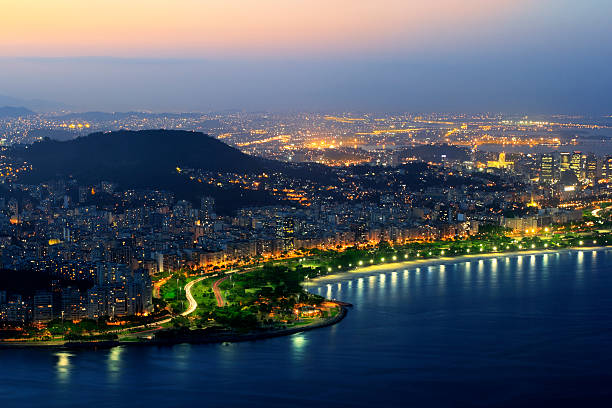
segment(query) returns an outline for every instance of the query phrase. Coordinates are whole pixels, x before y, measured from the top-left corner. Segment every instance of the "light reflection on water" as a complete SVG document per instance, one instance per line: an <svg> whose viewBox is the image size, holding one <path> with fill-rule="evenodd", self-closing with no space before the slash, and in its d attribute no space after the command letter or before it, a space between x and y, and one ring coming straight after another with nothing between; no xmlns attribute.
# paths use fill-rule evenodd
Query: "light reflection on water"
<svg viewBox="0 0 612 408"><path fill-rule="evenodd" d="M128 401L138 394L138 403L132 406L196 406L205 397L207 406L238 406L246 400L256 406L344 406L353 402L355 406L406 406L406 388L417 406L469 406L475 394L490 386L487 399L491 406L499 406L517 396L546 394L554 385L557 394L576 392L587 383L593 385L592 393L581 394L579 398L604 392L610 378L604 372L611 362L609 336L584 336L612 327L610 304L605 296L612 288L612 277L607 273L612 251L582 252L511 256L428 267L424 266L342 277L342 281L316 283L309 290L355 304L344 321L332 327L264 341L217 345L138 348L122 347L104 351L50 352L46 361L28 350L1 351L0 390L0 407L32 406L31 400L7 406L1 399L14 388L28 389L35 378L37 387L48 387L33 403L53 408L69 406L68 401L79 401L80 406L94 405L111 408L118 405L98 403L106 396L117 396L115 401ZM462 377L461 386L444 393L436 393L433 387L410 387L427 379L439 384L450 384ZM554 367L555 376L552 381L548 370L530 370L534 367ZM576 386L576 372L591 376ZM16 352L21 357L11 359Z"/></svg>
<svg viewBox="0 0 612 408"><path fill-rule="evenodd" d="M56 375L59 383L66 383L69 381L71 372L71 359L73 356L73 354L66 352L56 352L55 355L57 357L56 366Z"/></svg>
<svg viewBox="0 0 612 408"><path fill-rule="evenodd" d="M122 365L122 355L125 351L125 347L115 347L108 351L107 365L108 381L111 383L116 383L120 380L120 376Z"/></svg>

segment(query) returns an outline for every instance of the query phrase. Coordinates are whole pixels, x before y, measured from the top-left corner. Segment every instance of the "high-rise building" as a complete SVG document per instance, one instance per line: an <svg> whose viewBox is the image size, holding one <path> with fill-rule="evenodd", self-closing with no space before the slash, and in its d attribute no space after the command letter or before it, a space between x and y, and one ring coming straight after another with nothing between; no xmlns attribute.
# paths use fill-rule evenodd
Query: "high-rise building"
<svg viewBox="0 0 612 408"><path fill-rule="evenodd" d="M63 317L67 320L77 321L80 320L86 316L86 309L83 303L81 295L78 289L70 287L62 288L61 300Z"/></svg>
<svg viewBox="0 0 612 408"><path fill-rule="evenodd" d="M557 179L557 175L558 171L557 162L555 155L551 153L546 153L541 155L540 160L540 181L548 183L554 183Z"/></svg>
<svg viewBox="0 0 612 408"><path fill-rule="evenodd" d="M33 298L33 320L36 322L47 322L53 320L53 296L51 292L47 291L37 291Z"/></svg>
<svg viewBox="0 0 612 408"><path fill-rule="evenodd" d="M565 171L570 169L571 155L571 153L567 152L561 152L560 155L560 169L561 171Z"/></svg>
<svg viewBox="0 0 612 408"><path fill-rule="evenodd" d="M87 298L87 315L91 318L99 318L103 316L117 317L149 312L152 308L152 284L148 271L141 269L131 271L124 265L108 263L99 264L97 284L88 291Z"/></svg>
<svg viewBox="0 0 612 408"><path fill-rule="evenodd" d="M612 178L612 156L606 156L603 160L601 171L602 178L608 179Z"/></svg>
<svg viewBox="0 0 612 408"><path fill-rule="evenodd" d="M594 181L599 178L599 171L598 160L596 156L592 154L588 154L586 158L585 167L585 176L587 180Z"/></svg>
<svg viewBox="0 0 612 408"><path fill-rule="evenodd" d="M214 198L210 197L203 197L201 200L200 210L202 219L207 219L214 218L214 210L215 202Z"/></svg>
<svg viewBox="0 0 612 408"><path fill-rule="evenodd" d="M585 177L585 171L584 173L586 159L586 155L578 151L576 151L571 154L570 168L574 173L579 180L584 179Z"/></svg>

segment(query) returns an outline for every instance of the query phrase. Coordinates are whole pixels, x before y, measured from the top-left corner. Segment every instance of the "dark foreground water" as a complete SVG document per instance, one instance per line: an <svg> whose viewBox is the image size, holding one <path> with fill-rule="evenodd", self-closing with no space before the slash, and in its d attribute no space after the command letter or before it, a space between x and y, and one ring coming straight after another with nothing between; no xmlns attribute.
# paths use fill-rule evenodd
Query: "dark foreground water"
<svg viewBox="0 0 612 408"><path fill-rule="evenodd" d="M136 348L117 348L105 351L62 352L39 350L0 350L0 406L88 407L299 407L332 407L541 406L612 406L612 251L586 251L579 252L487 259L436 266L390 270L372 275L355 276L311 289L320 294L355 303L347 318L336 326L283 338L241 344Z"/></svg>

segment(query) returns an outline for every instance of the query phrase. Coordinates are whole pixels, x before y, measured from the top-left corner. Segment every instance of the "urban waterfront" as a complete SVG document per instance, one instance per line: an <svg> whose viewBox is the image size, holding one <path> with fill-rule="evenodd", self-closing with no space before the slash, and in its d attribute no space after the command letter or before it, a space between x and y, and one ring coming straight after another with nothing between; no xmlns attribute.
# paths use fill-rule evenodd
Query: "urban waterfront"
<svg viewBox="0 0 612 408"><path fill-rule="evenodd" d="M355 304L345 320L335 326L271 340L219 345L180 345L172 347L122 347L99 351L65 351L38 349L0 349L0 403L1 407L44 405L50 407L85 406L90 404L102 407L179 406L290 406L540 406L596 406L606 404L611 395L612 331L612 277L608 266L612 260L612 250L589 250L464 259L456 263L402 268L384 266L370 274L346 274L333 281L311 282L311 292Z"/></svg>

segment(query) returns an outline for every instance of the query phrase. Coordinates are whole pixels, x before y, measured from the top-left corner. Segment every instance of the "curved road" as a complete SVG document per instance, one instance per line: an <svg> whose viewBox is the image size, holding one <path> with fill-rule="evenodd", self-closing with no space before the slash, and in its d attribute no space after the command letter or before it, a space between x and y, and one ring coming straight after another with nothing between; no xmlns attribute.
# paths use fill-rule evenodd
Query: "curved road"
<svg viewBox="0 0 612 408"><path fill-rule="evenodd" d="M192 313L196 310L197 306L198 305L191 292L191 290L194 284L199 282L206 278L206 275L198 278L187 283L184 288L186 297L189 303L189 307L180 315L182 316L186 316Z"/></svg>
<svg viewBox="0 0 612 408"><path fill-rule="evenodd" d="M226 275L225 277L221 278L214 282L212 287L217 303L218 307L224 307L225 305L225 301L222 295L220 290L219 285L226 280L232 276L230 275ZM236 273L239 274L244 274L252 271L257 268L256 267L253 267Z"/></svg>
<svg viewBox="0 0 612 408"><path fill-rule="evenodd" d="M224 281L228 279L229 277L230 276L226 276L214 282L212 288L217 302L217 306L220 307L224 307L225 305L225 301L220 291L219 285Z"/></svg>

